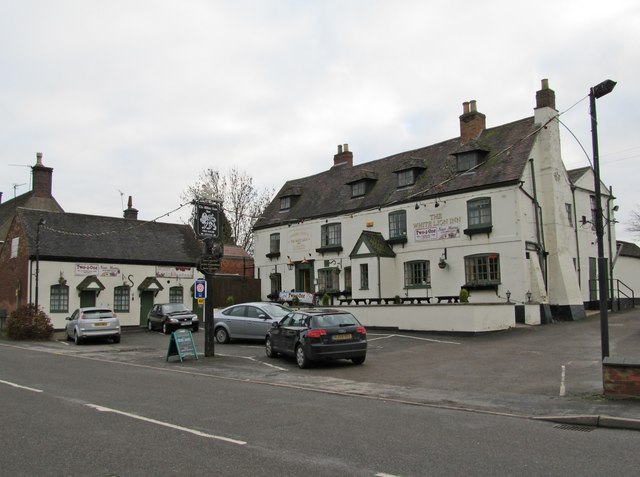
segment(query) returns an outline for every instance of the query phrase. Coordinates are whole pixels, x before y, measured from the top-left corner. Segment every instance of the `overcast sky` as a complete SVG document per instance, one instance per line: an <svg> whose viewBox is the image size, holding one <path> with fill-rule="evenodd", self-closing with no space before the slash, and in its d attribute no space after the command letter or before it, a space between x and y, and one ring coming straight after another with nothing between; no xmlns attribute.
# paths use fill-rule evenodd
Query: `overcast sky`
<svg viewBox="0 0 640 477"><path fill-rule="evenodd" d="M154 219L180 206L182 193L209 166L224 173L234 166L251 175L257 188L280 188L285 181L328 170L339 144L348 143L357 164L457 137L463 101L475 99L490 128L532 115L541 80L548 77L563 122L578 140L563 129L563 153L567 169L587 166L592 155L588 102L589 88L609 78L619 82L613 93L598 100L599 136L602 180L613 188L619 207L618 239L636 239L626 229L630 211L640 209L640 3L636 0L539 0L535 2L456 0L444 2L397 0L254 1L176 0L0 0L0 188L4 202L29 190L37 151L43 153L43 164L54 169L53 194L66 211L120 217L130 194L141 219ZM160 220L182 223L189 212L187 207Z"/></svg>

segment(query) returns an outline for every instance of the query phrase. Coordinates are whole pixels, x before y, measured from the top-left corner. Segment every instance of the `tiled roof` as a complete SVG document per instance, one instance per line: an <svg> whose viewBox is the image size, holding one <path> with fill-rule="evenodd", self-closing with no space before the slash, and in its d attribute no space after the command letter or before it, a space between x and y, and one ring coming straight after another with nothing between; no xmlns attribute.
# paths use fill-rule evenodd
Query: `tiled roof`
<svg viewBox="0 0 640 477"><path fill-rule="evenodd" d="M202 251L202 245L197 239L191 227L187 225L153 222L70 213L42 211L21 208L17 210L17 216L26 234L30 256L35 255L37 230L40 217L46 221L40 230L40 255L41 259L113 263L128 263L166 265L194 265Z"/></svg>
<svg viewBox="0 0 640 477"><path fill-rule="evenodd" d="M620 250L619 255L622 256L632 257L636 258L640 258L640 247L633 243L622 241L617 241L617 244Z"/></svg>
<svg viewBox="0 0 640 477"><path fill-rule="evenodd" d="M461 174L456 172L456 153L464 152L467 148L456 138L433 145L397 154L351 167L336 167L315 175L286 182L280 191L255 224L255 228L259 229L314 218L333 216L340 213L347 213L450 195L463 191L485 189L519 181L530 154L538 129L531 117L504 125L484 130L474 143L472 148L487 151L487 161L473 171ZM377 178L365 195L357 198L352 198L350 184L354 179L364 177ZM421 171L415 184L410 187L398 188L396 172L407 169ZM280 211L280 198L289 195L292 190L300 193L287 211Z"/></svg>
<svg viewBox="0 0 640 477"><path fill-rule="evenodd" d="M0 241L4 240L16 210L21 207L25 208L52 211L64 211L54 198L37 197L33 191L29 191L5 202L0 204Z"/></svg>

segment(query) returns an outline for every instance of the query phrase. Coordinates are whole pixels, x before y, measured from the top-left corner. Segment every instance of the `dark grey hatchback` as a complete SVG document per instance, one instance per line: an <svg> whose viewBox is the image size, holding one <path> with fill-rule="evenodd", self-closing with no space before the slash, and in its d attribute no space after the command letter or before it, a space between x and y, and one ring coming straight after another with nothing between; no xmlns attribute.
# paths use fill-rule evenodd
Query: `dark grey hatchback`
<svg viewBox="0 0 640 477"><path fill-rule="evenodd" d="M349 359L355 364L361 364L366 360L367 342L366 330L351 313L335 309L312 309L291 312L278 322L273 323L267 334L265 344L265 352L268 357L273 358L281 354L295 357L297 363L300 368L307 368L311 362L334 359Z"/></svg>

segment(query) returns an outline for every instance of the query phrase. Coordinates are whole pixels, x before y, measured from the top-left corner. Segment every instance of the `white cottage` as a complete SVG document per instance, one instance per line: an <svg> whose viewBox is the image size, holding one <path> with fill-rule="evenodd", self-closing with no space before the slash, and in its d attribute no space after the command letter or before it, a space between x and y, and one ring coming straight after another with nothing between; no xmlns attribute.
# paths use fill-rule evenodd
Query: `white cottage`
<svg viewBox="0 0 640 477"><path fill-rule="evenodd" d="M255 262L263 297L275 297L276 292L294 290L332 296L335 302L375 304L396 301L437 304L456 301L462 287L470 293L470 303L540 303L543 319L578 319L585 316L585 303L596 302L593 264L597 255L591 212L594 208L594 183L591 169L571 173L564 170L554 93L545 79L536 95L534 116L487 129L485 115L477 111L476 101L465 102L460 120L460 137L355 166L347 145L339 146L330 170L311 176L287 181L255 225ZM613 196L602 186L603 210L607 218L613 219ZM615 244L614 227L606 227L605 241Z"/></svg>

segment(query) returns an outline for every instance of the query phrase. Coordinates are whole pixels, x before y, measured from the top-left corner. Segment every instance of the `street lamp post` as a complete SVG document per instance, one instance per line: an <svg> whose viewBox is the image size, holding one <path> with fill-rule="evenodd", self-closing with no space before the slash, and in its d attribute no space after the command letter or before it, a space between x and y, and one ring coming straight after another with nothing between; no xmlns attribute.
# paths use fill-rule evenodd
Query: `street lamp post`
<svg viewBox="0 0 640 477"><path fill-rule="evenodd" d="M591 130L592 134L594 179L595 193L595 223L597 242L598 285L600 317L602 358L609 357L608 314L608 291L604 251L604 233L599 160L598 147L597 126L596 99L606 95L614 89L616 82L610 80L606 80L590 89L589 97L590 101Z"/></svg>
<svg viewBox="0 0 640 477"><path fill-rule="evenodd" d="M38 311L39 301L39 273L40 251L40 231L41 227L47 222L41 217L37 225L36 240L36 261L35 284L35 307Z"/></svg>

